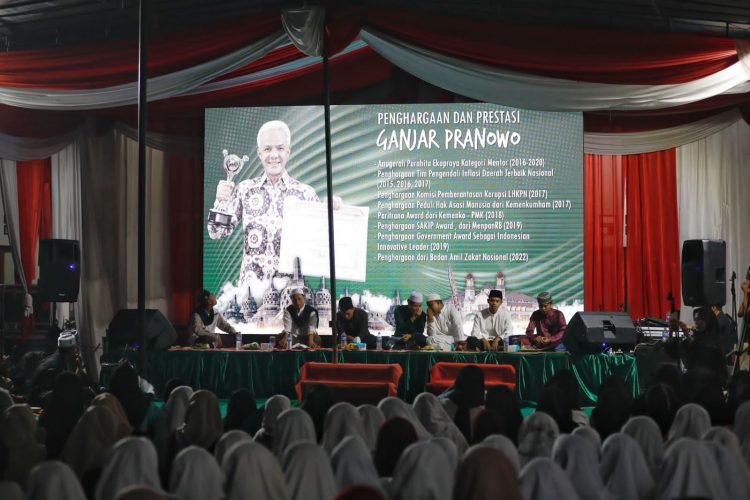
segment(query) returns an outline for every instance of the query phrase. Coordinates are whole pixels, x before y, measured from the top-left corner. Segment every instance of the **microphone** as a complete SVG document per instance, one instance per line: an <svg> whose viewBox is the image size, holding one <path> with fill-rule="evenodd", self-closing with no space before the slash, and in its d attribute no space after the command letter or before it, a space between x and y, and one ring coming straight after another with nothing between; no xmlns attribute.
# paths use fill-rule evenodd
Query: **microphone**
<svg viewBox="0 0 750 500"><path fill-rule="evenodd" d="M736 280L737 276L736 277L736 272L734 271L732 272L731 281L734 282Z"/></svg>

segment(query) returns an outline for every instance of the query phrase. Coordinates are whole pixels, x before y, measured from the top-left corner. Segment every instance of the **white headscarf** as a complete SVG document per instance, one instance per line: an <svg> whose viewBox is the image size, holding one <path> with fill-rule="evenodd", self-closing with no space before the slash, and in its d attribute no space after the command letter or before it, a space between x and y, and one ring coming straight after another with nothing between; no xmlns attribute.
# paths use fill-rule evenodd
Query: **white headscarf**
<svg viewBox="0 0 750 500"><path fill-rule="evenodd" d="M195 446L189 446L178 453L172 464L169 490L183 500L221 500L224 496L222 485L223 477L221 470L215 458L205 449Z"/></svg>
<svg viewBox="0 0 750 500"><path fill-rule="evenodd" d="M177 431L176 438L177 442L183 447L194 445L207 449L212 447L223 433L223 422L218 400L212 392L205 390L198 390L191 395L184 423Z"/></svg>
<svg viewBox="0 0 750 500"><path fill-rule="evenodd" d="M24 404L14 404L7 408L4 415L0 415L0 439L6 448L8 455L8 464L5 471L4 479L16 481L22 488L26 487L28 474L32 468L46 457L46 448L37 442L37 422L29 406Z"/></svg>
<svg viewBox="0 0 750 500"><path fill-rule="evenodd" d="M273 446L273 450L277 457L282 457L289 446L297 442L302 442L317 443L317 437L313 421L306 411L296 408L291 408L281 413L277 419L274 433Z"/></svg>
<svg viewBox="0 0 750 500"><path fill-rule="evenodd" d="M706 445L699 441L689 438L679 438L669 445L666 450L657 490L660 498L667 499L695 497L702 497L714 499L728 499L727 493L724 487L721 474L714 458Z"/></svg>
<svg viewBox="0 0 750 500"><path fill-rule="evenodd" d="M394 500L450 500L454 484L455 471L451 467L449 458L440 446L430 441L417 441L406 448L398 459L394 472L392 486L396 496Z"/></svg>
<svg viewBox="0 0 750 500"><path fill-rule="evenodd" d="M625 500L644 500L651 494L654 485L653 480L640 447L634 439L628 435L621 433L613 433L603 443L599 469L603 480L609 492Z"/></svg>
<svg viewBox="0 0 750 500"><path fill-rule="evenodd" d="M363 404L358 407L358 411L362 419L365 435L365 443L371 451L375 449L376 445L378 432L380 428L385 421L385 418L381 410L376 406L368 404Z"/></svg>
<svg viewBox="0 0 750 500"><path fill-rule="evenodd" d="M283 462L283 468L286 475L293 500L329 500L334 498L338 490L328 456L324 449L313 442L302 442L298 441L288 447L285 452Z"/></svg>
<svg viewBox="0 0 750 500"><path fill-rule="evenodd" d="M451 440L445 437L432 437L429 441L439 446L446 454L449 459L451 466L451 470L455 470L458 465L459 454L455 443Z"/></svg>
<svg viewBox="0 0 750 500"><path fill-rule="evenodd" d="M219 439L214 448L214 455L218 464L222 463L224 457L228 452L231 447L240 442L252 440L251 436L242 430L235 429L225 432Z"/></svg>
<svg viewBox="0 0 750 500"><path fill-rule="evenodd" d="M711 426L710 416L707 410L698 404L693 403L689 403L682 406L677 412L668 433L668 443L682 437L687 437L695 439L700 439Z"/></svg>
<svg viewBox="0 0 750 500"><path fill-rule="evenodd" d="M378 407L383 413L386 420L398 417L406 419L413 425L419 440L428 439L432 436L421 423L413 407L397 397L386 397L379 402Z"/></svg>
<svg viewBox="0 0 750 500"><path fill-rule="evenodd" d="M100 405L88 407L77 423L65 444L61 454L60 459L71 467L79 478L83 478L88 471L101 467L117 440L118 434L118 426L114 415L106 406Z"/></svg>
<svg viewBox="0 0 750 500"><path fill-rule="evenodd" d="M67 465L59 461L49 461L41 463L34 468L29 475L29 485L26 498L28 500L86 500L86 496L78 479L72 469Z"/></svg>
<svg viewBox="0 0 750 500"><path fill-rule="evenodd" d="M462 456L468 447L466 439L445 410L443 405L434 394L427 392L423 392L416 397L413 404L414 409L417 416L428 432L437 437L445 437L453 441L456 446L458 453Z"/></svg>
<svg viewBox="0 0 750 500"><path fill-rule="evenodd" d="M25 498L24 494L19 485L15 481L5 480L0 480L0 497L4 500L24 500Z"/></svg>
<svg viewBox="0 0 750 500"><path fill-rule="evenodd" d="M717 442L709 441L703 441L703 443L708 449L715 460L717 466L720 473L723 484L729 498L734 499L746 498L750 497L750 472L744 462L744 460L739 459L727 448Z"/></svg>
<svg viewBox="0 0 750 500"><path fill-rule="evenodd" d="M623 426L621 432L632 437L638 444L643 454L648 466L651 470L657 470L661 465L664 453L664 445L662 433L658 425L651 417L647 416L639 415L630 418Z"/></svg>
<svg viewBox="0 0 750 500"><path fill-rule="evenodd" d="M356 407L349 403L345 402L340 402L333 405L328 411L325 416L322 440L322 446L330 455L335 447L347 436L357 436L364 439L365 435L364 427L359 413Z"/></svg>
<svg viewBox="0 0 750 500"><path fill-rule="evenodd" d="M588 426L577 426L572 432L572 434L582 437L588 442L589 442L594 450L598 459L601 453L601 439L600 435L597 430L592 427Z"/></svg>
<svg viewBox="0 0 750 500"><path fill-rule="evenodd" d="M169 395L164 408L168 421L168 428L170 433L175 432L178 428L184 424L189 402L194 392L191 387L183 385L174 388Z"/></svg>
<svg viewBox="0 0 750 500"><path fill-rule="evenodd" d="M735 413L734 424L734 431L739 440L743 456L747 465L750 466L750 401L744 401L737 409Z"/></svg>
<svg viewBox="0 0 750 500"><path fill-rule="evenodd" d="M335 447L331 455L331 464L333 468L337 485L340 490L353 485L362 484L380 489L380 480L376 469L373 462L372 455L362 439L356 436L348 436L343 439L339 445Z"/></svg>
<svg viewBox="0 0 750 500"><path fill-rule="evenodd" d="M127 437L117 442L112 450L96 486L95 495L95 500L111 500L122 489L133 484L145 484L157 489L161 489L158 471L158 462L156 450L152 442L143 437Z"/></svg>
<svg viewBox="0 0 750 500"><path fill-rule="evenodd" d="M290 498L283 474L279 463L273 455L264 445L251 441L243 441L232 446L225 455L221 467L225 477L225 484L226 500L286 500Z"/></svg>
<svg viewBox="0 0 750 500"><path fill-rule="evenodd" d="M516 446L508 436L495 434L497 435L491 435L485 438L480 444L482 446L488 446L499 450L506 456L517 472L520 472L520 457Z"/></svg>
<svg viewBox="0 0 750 500"><path fill-rule="evenodd" d="M6 409L13 405L13 400L11 395L9 391L4 388L0 388L0 415L3 415Z"/></svg>
<svg viewBox="0 0 750 500"><path fill-rule="evenodd" d="M525 500L546 500L550 499L563 500L580 500L570 480L563 470L554 462L550 458L544 457L537 457L528 462L521 471L520 476L520 488Z"/></svg>
<svg viewBox="0 0 750 500"><path fill-rule="evenodd" d="M132 434L133 429L129 422L128 418L118 398L107 391L96 396L91 403L92 406L103 406L110 410L114 416L117 423L117 441Z"/></svg>
<svg viewBox="0 0 750 500"><path fill-rule="evenodd" d="M559 429L557 424L551 416L543 412L537 411L524 420L519 430L518 441L518 450L521 461L521 465L524 466L532 459L538 457L551 457L552 447L559 434Z"/></svg>
<svg viewBox="0 0 750 500"><path fill-rule="evenodd" d="M264 413L262 421L262 425L253 438L256 441L268 444L273 437L276 423L279 415L285 411L291 408L291 403L288 397L278 394L267 399L264 408Z"/></svg>
<svg viewBox="0 0 750 500"><path fill-rule="evenodd" d="M606 490L597 466L598 458L590 444L583 437L570 434L559 435L554 445L552 455L553 460L565 471L581 500L602 500L615 499Z"/></svg>

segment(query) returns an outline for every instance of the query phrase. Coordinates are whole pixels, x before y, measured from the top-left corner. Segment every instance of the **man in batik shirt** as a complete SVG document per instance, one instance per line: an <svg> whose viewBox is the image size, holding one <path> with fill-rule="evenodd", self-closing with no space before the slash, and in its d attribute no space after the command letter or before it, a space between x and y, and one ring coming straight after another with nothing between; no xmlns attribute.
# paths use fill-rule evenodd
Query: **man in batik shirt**
<svg viewBox="0 0 750 500"><path fill-rule="evenodd" d="M234 190L221 183L217 189L215 207L222 201L230 201L232 217L229 227L218 226L211 222L208 223L208 233L213 240L230 236L241 220L244 232L244 252L239 282L240 286L250 286L254 293L263 293L268 287L278 268L280 251L282 223L285 200L290 197L306 201L320 201L314 189L310 186L290 177L286 170L286 165L291 154L291 134L288 125L281 121L270 121L261 126L257 136L257 152L265 171L260 177L241 181Z"/></svg>

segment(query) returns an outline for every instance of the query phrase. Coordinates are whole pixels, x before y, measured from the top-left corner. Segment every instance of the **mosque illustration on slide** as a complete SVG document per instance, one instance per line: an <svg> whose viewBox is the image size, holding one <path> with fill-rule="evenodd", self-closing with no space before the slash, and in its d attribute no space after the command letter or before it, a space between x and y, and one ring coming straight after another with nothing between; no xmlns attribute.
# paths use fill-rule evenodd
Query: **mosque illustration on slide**
<svg viewBox="0 0 750 500"><path fill-rule="evenodd" d="M302 273L300 259L296 258L294 273L283 288L277 290L272 286L263 294L261 306L257 304L251 293L240 304L236 296L230 301L224 316L231 323L273 328L282 326L283 310L291 304L291 291L296 288L303 288L307 303L318 310L320 326L327 325L332 318L332 296L326 285L326 278L322 276L319 288L313 291ZM467 320L486 306L490 290L497 289L503 292L505 307L509 310L513 322L524 323L528 322L530 315L537 307L536 299L526 294L505 290L505 274L498 272L494 283L487 283L477 289L473 273L466 274L464 291L459 293L453 270L449 267L448 276L451 293L450 299L445 300L456 306ZM355 306L368 311L370 330L387 332L395 327L394 309L403 303L400 290L395 290L391 305L387 311L377 311L372 309L365 296L361 294ZM350 295L347 287L342 296Z"/></svg>

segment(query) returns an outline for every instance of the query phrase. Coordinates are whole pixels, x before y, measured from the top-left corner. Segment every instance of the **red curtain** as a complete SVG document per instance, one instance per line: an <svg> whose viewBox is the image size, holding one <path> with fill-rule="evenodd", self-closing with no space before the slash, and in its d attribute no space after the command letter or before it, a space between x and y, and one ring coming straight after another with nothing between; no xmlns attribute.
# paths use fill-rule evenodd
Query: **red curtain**
<svg viewBox="0 0 750 500"><path fill-rule="evenodd" d="M169 158L169 182L170 238L170 261L172 322L179 326L187 325L198 294L202 287L203 276L202 247L202 237L205 226L203 215L203 160L172 154Z"/></svg>
<svg viewBox="0 0 750 500"><path fill-rule="evenodd" d="M625 196L625 172L621 157L614 156L585 155L584 188L585 197L584 226L585 260L584 265L585 309L591 311L613 311L624 310L625 302L624 208Z"/></svg>
<svg viewBox="0 0 750 500"><path fill-rule="evenodd" d="M36 277L38 240L51 238L52 229L51 206L51 162L48 158L43 160L23 161L17 163L18 202L19 216L19 232L21 259L27 286L31 290L32 283ZM33 332L35 323L33 315L24 319L23 328L23 339L26 340Z"/></svg>
<svg viewBox="0 0 750 500"><path fill-rule="evenodd" d="M676 300L676 308L680 308L680 257L676 167L676 153L674 149L664 151L623 157L627 181L627 273L627 294L629 309L633 318L639 318L647 316L664 318L669 310L668 293L672 293Z"/></svg>

